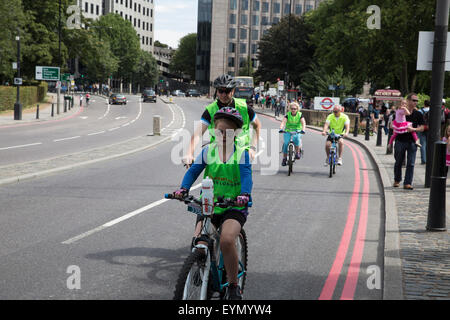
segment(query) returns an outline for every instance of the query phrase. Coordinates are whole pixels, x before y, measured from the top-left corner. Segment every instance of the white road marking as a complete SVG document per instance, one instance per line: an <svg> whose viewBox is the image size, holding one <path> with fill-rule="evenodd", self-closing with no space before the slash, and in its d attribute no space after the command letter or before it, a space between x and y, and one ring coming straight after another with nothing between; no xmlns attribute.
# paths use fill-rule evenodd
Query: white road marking
<svg viewBox="0 0 450 320"><path fill-rule="evenodd" d="M107 115L110 111L110 105L108 101L107 104L107 109L103 116L98 118L98 120L100 120L106 117Z"/></svg>
<svg viewBox="0 0 450 320"><path fill-rule="evenodd" d="M36 143L22 145L18 145L16 146L6 147L0 148L0 150L5 150L19 148L31 146L43 144L40 142Z"/></svg>
<svg viewBox="0 0 450 320"><path fill-rule="evenodd" d="M120 127L116 127L114 128L108 129L108 131L113 131L119 129L120 129Z"/></svg>
<svg viewBox="0 0 450 320"><path fill-rule="evenodd" d="M153 208L162 204L170 200L164 198L131 212L124 215L120 217L110 221L100 226L83 233L79 235L62 242L62 244L71 244L88 236L103 230L124 221ZM198 184L194 186L189 190L194 190L201 187L201 184Z"/></svg>
<svg viewBox="0 0 450 320"><path fill-rule="evenodd" d="M88 136L96 135L101 134L107 132L105 131L99 131L101 132L97 132L88 134Z"/></svg>
<svg viewBox="0 0 450 320"><path fill-rule="evenodd" d="M59 139L52 140L55 142L63 141L68 140L76 139L82 137L80 136L72 136L74 137L70 137Z"/></svg>

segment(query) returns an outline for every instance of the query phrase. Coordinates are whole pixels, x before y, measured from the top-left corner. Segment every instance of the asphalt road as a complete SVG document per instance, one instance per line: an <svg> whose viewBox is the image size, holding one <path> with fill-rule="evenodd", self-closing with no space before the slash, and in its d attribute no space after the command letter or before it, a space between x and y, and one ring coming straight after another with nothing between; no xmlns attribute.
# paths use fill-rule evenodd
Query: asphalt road
<svg viewBox="0 0 450 320"><path fill-rule="evenodd" d="M156 104L148 102L142 103L139 96L131 95L126 97L128 101L126 105L109 105L108 100L99 96L93 96L88 107L84 106L71 116L61 120L33 123L26 125L0 127L0 166L18 162L25 162L55 157L78 152L124 141L137 136L144 135L152 132L152 119L155 114L160 115L162 119L162 127L168 124L172 118L171 112L167 106L158 99Z"/></svg>
<svg viewBox="0 0 450 320"><path fill-rule="evenodd" d="M179 164L180 145L187 134L180 134L181 138L142 152L52 175L0 187L0 274L0 299L171 299L179 270L188 253L195 218L180 202L163 200L163 194L177 189L186 170ZM347 141L344 157L344 165L338 168L336 176L330 179L324 166L324 137L309 129L303 139L306 157L295 163L293 176L288 177L286 167L281 167L279 121L259 114L264 129L274 129L262 134L260 153L253 167L253 196L254 204L245 227L249 241L249 256L248 275L244 295L245 299L381 299L382 286L384 221L379 182L371 162L361 148ZM201 99L175 98L174 102L183 109L186 116L186 129L191 132L207 101ZM73 269L80 274L79 289L73 289Z"/></svg>

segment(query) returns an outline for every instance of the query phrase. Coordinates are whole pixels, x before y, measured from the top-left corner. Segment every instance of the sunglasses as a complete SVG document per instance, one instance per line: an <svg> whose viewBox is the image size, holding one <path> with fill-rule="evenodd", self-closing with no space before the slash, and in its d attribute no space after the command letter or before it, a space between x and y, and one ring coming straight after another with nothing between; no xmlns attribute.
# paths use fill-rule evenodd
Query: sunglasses
<svg viewBox="0 0 450 320"><path fill-rule="evenodd" d="M412 101L417 103L419 101L417 100L412 100Z"/></svg>
<svg viewBox="0 0 450 320"><path fill-rule="evenodd" d="M224 93L228 94L233 90L231 89L218 89L218 91L217 89L218 93L222 94Z"/></svg>

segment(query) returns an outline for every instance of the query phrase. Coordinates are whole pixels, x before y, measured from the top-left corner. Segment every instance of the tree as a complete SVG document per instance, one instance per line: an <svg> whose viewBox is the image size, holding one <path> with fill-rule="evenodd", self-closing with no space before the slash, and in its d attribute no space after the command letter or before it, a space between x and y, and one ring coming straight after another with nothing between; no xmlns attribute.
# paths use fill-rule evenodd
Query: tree
<svg viewBox="0 0 450 320"><path fill-rule="evenodd" d="M250 56L249 58L248 56L246 64L241 68L239 70L239 75L242 76L253 76L254 72L254 70Z"/></svg>
<svg viewBox="0 0 450 320"><path fill-rule="evenodd" d="M418 34L420 30L434 30L434 22L433 15L435 8L433 0L420 1L416 0L386 0L382 1L362 0L337 0L322 2L319 7L307 15L307 22L314 30L310 38L316 49L314 59L329 73L333 72L341 64L346 74L351 74L358 87L362 87L365 81L376 83L378 87L392 86L397 87L405 94L415 90L418 77L416 69ZM381 9L381 29L368 29L367 22L369 15L366 11L370 5L378 5Z"/></svg>
<svg viewBox="0 0 450 320"><path fill-rule="evenodd" d="M191 33L187 35L180 39L180 43L178 48L175 52L172 58L169 68L173 73L180 75L184 74L189 75L191 79L195 79L196 52L197 33Z"/></svg>
<svg viewBox="0 0 450 320"><path fill-rule="evenodd" d="M111 52L118 60L118 68L115 74L115 78L121 78L130 81L137 69L138 61L140 54L140 45L138 36L130 21L123 19L120 15L111 13L101 17L92 23L91 27L101 40L109 42Z"/></svg>
<svg viewBox="0 0 450 320"><path fill-rule="evenodd" d="M261 81L266 81L275 82L278 78L283 79L286 71L290 74L290 83L299 84L301 79L300 75L308 70L312 62L312 58L314 53L314 48L308 41L309 35L312 31L311 26L305 22L304 17L291 16L290 48L287 47L289 42L289 16L282 18L277 25L272 26L267 34L262 37L259 43L258 59L260 63L259 69L255 72L255 76Z"/></svg>
<svg viewBox="0 0 450 320"><path fill-rule="evenodd" d="M168 48L168 45L166 44L164 44L157 40L155 40L154 45L155 47Z"/></svg>
<svg viewBox="0 0 450 320"><path fill-rule="evenodd" d="M157 62L151 53L141 50L136 75L136 81L140 84L141 88L152 87L156 84L159 75L158 72Z"/></svg>
<svg viewBox="0 0 450 320"><path fill-rule="evenodd" d="M14 76L15 70L12 69L12 62L17 61L16 46L15 36L17 35L17 29L23 27L24 23L24 17L21 0L12 0L8 1L0 1L0 13L0 28L2 35L0 38L0 84L8 81L11 83ZM22 31L21 33L21 37L26 38Z"/></svg>

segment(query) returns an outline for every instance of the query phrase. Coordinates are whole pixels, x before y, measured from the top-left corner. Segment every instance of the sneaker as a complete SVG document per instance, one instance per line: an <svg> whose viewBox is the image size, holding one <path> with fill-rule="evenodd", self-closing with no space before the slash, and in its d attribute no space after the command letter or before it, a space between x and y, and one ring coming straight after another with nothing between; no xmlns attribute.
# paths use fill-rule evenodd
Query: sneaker
<svg viewBox="0 0 450 320"><path fill-rule="evenodd" d="M329 160L327 157L324 164L324 166L328 166L329 164Z"/></svg>
<svg viewBox="0 0 450 320"><path fill-rule="evenodd" d="M342 158L339 158L337 162L338 165L342 166L343 162L342 163Z"/></svg>
<svg viewBox="0 0 450 320"><path fill-rule="evenodd" d="M295 159L300 159L301 158L301 154L299 151L297 154L296 152Z"/></svg>
<svg viewBox="0 0 450 320"><path fill-rule="evenodd" d="M286 166L287 164L287 159L285 158L283 158L282 162L282 166Z"/></svg>
<svg viewBox="0 0 450 320"><path fill-rule="evenodd" d="M418 146L417 147L421 148L419 147L423 147L422 146L418 140L414 143Z"/></svg>
<svg viewBox="0 0 450 320"><path fill-rule="evenodd" d="M227 289L226 295L225 296L225 300L242 300L242 294L239 285L235 284L230 284Z"/></svg>

